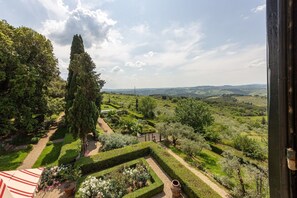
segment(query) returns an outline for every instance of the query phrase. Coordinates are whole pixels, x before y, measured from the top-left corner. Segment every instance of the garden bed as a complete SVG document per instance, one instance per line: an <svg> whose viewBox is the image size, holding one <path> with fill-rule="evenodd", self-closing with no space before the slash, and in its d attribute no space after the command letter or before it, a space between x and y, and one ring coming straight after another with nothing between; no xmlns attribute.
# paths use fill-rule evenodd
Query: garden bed
<svg viewBox="0 0 297 198"><path fill-rule="evenodd" d="M75 163L75 166L81 168L83 174L87 174L106 169L113 166L118 165L131 160L150 155L154 158L166 173L173 179L177 179L181 182L184 193L189 197L214 197L212 198L221 197L216 192L193 173L186 168L172 156L159 145L155 143L151 142L145 142L122 148L100 153L89 157L84 157Z"/></svg>
<svg viewBox="0 0 297 198"><path fill-rule="evenodd" d="M82 197L82 194L87 191L92 191L89 183L97 183L92 185L99 185L92 189L101 189L103 194L108 193L110 197L110 192L118 194L115 197L143 197L141 198L151 197L163 191L164 184L163 183L149 166L143 157L139 159L135 160L124 163L105 170L87 175L81 178L78 183L77 190L75 197ZM105 185L105 190L102 189L103 185ZM118 189L112 189L116 187Z"/></svg>

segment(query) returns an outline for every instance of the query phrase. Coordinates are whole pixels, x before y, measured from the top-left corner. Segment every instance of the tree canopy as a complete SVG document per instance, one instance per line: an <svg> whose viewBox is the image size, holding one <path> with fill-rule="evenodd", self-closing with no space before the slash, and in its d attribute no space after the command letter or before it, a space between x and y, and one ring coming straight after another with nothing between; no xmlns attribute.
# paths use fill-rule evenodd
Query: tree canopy
<svg viewBox="0 0 297 198"><path fill-rule="evenodd" d="M52 79L58 76L57 60L53 53L53 48L51 42L42 35L29 28L25 27L14 28L5 21L1 19L0 24L0 43L1 47L0 52L0 130L0 135L8 134L17 131L24 133L31 133L38 129L42 124L48 111L47 101L46 98L48 94L47 90L47 86L51 83Z"/></svg>
<svg viewBox="0 0 297 198"><path fill-rule="evenodd" d="M186 99L182 100L178 100L177 106L175 110L177 120L183 124L190 126L194 128L195 132L202 132L204 131L204 127L211 125L213 123L214 119L205 103L192 99Z"/></svg>
<svg viewBox="0 0 297 198"><path fill-rule="evenodd" d="M139 102L139 107L138 107L140 112L144 115L145 118L154 118L155 114L154 115L154 110L156 107L156 102L150 97L143 97L145 98L141 98Z"/></svg>

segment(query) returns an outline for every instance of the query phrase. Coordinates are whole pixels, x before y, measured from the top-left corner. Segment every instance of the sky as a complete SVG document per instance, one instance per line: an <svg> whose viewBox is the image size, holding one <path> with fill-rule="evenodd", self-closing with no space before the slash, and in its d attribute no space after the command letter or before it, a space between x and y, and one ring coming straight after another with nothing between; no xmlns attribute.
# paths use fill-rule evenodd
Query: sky
<svg viewBox="0 0 297 198"><path fill-rule="evenodd" d="M264 0L0 0L0 19L4 19L14 27L27 26L44 35L52 41L55 55L59 62L59 67L62 78L67 79L71 42L74 34L81 34L84 41L85 49L91 56L96 66L96 70L106 82L104 88L135 88L184 87L207 85L229 85L252 84L265 84L267 80L266 75L266 6Z"/></svg>

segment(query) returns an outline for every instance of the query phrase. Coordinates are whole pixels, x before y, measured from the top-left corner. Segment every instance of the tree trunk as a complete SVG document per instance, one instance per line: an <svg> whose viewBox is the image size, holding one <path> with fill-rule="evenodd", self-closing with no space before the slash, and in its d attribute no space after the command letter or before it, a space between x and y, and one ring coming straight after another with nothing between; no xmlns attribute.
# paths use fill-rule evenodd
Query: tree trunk
<svg viewBox="0 0 297 198"><path fill-rule="evenodd" d="M87 149L87 137L86 136L82 138L81 141L82 142L81 147L81 156L85 156Z"/></svg>
<svg viewBox="0 0 297 198"><path fill-rule="evenodd" d="M246 193L244 184L243 179L241 175L241 172L239 167L237 170L237 174L240 182L242 194L242 196L245 196Z"/></svg>

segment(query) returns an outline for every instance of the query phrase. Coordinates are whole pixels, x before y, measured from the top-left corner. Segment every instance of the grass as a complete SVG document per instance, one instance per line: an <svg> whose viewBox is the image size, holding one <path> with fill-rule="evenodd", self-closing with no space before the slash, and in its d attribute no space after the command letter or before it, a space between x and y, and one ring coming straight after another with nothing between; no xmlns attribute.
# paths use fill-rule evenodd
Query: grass
<svg viewBox="0 0 297 198"><path fill-rule="evenodd" d="M64 138L66 133L67 133L67 129L68 128L64 127L59 126L55 133L50 137L51 142L53 140L62 139Z"/></svg>
<svg viewBox="0 0 297 198"><path fill-rule="evenodd" d="M19 167L24 160L27 156L31 149L26 149L24 150L16 151L8 153L1 154L0 157L0 171L13 170L14 170Z"/></svg>
<svg viewBox="0 0 297 198"><path fill-rule="evenodd" d="M59 158L61 148L63 144L62 142L58 142L60 143L56 143L49 145L47 145L43 150L41 154L33 166L33 168L41 167L46 166L53 166L58 165L58 156Z"/></svg>

